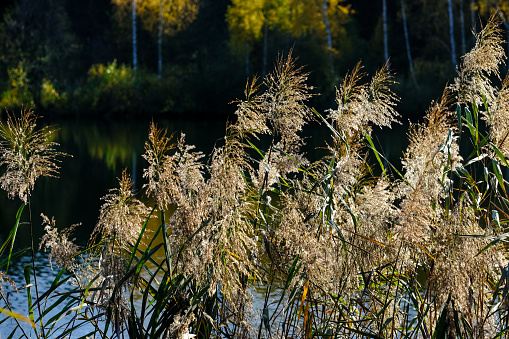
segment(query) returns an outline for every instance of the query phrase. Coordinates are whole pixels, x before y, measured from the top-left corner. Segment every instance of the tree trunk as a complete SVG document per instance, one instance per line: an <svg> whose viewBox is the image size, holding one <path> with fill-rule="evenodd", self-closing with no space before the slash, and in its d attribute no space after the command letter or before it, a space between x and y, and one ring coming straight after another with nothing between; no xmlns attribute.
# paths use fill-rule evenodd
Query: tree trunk
<svg viewBox="0 0 509 339"><path fill-rule="evenodd" d="M413 59L412 59L408 33L406 15L404 0L401 0L401 7L403 24L405 41L407 53L408 63L409 61L409 67L412 79L416 88L419 89L419 88L415 75L413 64Z"/></svg>
<svg viewBox="0 0 509 339"><path fill-rule="evenodd" d="M463 4L464 0L459 0L460 14L461 35L461 37L462 50L461 51L462 55L464 55L466 54L466 49L465 30L465 25L464 12L464 8Z"/></svg>
<svg viewBox="0 0 509 339"><path fill-rule="evenodd" d="M333 60L332 49L333 48L332 43L332 39L330 27L328 19L327 10L327 1L323 0L322 5L322 14L324 23L326 30L328 49L329 59L331 74L335 73L334 72Z"/></svg>
<svg viewBox="0 0 509 339"><path fill-rule="evenodd" d="M382 16L384 43L384 56L385 62L389 59L388 44L388 40L387 21L387 0L382 0Z"/></svg>
<svg viewBox="0 0 509 339"><path fill-rule="evenodd" d="M160 4L159 13L159 17L158 38L158 74L157 76L159 81L161 80L162 76L162 43L163 23L163 7L162 0L160 0L159 4Z"/></svg>
<svg viewBox="0 0 509 339"><path fill-rule="evenodd" d="M452 4L452 0L448 0L449 23L449 28L451 47L451 55L452 59L453 67L456 67L456 51L455 47L454 30L454 22Z"/></svg>
<svg viewBox="0 0 509 339"><path fill-rule="evenodd" d="M132 27L133 57L133 70L136 71L137 69L137 46L136 25L136 0L132 0Z"/></svg>

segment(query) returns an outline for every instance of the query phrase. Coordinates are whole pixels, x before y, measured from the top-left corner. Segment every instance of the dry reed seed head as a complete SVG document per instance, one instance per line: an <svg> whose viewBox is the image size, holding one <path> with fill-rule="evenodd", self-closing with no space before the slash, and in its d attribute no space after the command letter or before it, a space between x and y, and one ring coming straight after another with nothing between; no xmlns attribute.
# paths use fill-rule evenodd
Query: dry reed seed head
<svg viewBox="0 0 509 339"><path fill-rule="evenodd" d="M188 316L184 316L191 310L187 309L181 312L174 317L171 323L166 331L164 338L175 339L194 338L189 335L189 329L191 325L195 320L194 312L190 312Z"/></svg>
<svg viewBox="0 0 509 339"><path fill-rule="evenodd" d="M496 99L490 103L489 114L484 115L483 117L489 127L489 131L494 145L500 150L505 157L509 157L509 74L504 80L501 88L496 94ZM489 151L495 159L493 150L489 150Z"/></svg>
<svg viewBox="0 0 509 339"><path fill-rule="evenodd" d="M283 145L292 145L299 142L301 138L296 134L301 131L304 125L312 116L311 110L305 103L312 95L308 92L313 88L306 85L308 73L303 73L301 67L297 68L290 52L286 60L281 54L278 58L274 71L265 77L264 82L267 89L260 97L263 114L270 123L271 127L276 134L281 136Z"/></svg>
<svg viewBox="0 0 509 339"><path fill-rule="evenodd" d="M389 88L394 82L392 74L389 71L387 63L374 75L369 83L360 84L360 82L365 75L362 71L362 67L359 62L351 73L347 74L339 90L336 90L336 102L338 106L337 110L329 109L327 117L332 120L333 124L338 130L350 135L355 134L358 130L363 130L370 133L370 123L380 127L384 126L391 127L392 122L396 122L399 115L394 108L399 99Z"/></svg>
<svg viewBox="0 0 509 339"><path fill-rule="evenodd" d="M427 282L440 304L444 303L450 293L458 308L463 312L470 315L473 310L472 305L474 297L474 303L486 302L487 294L481 295L482 287L486 281L486 275L498 275L500 271L498 265L502 256L499 251L491 249L478 253L489 244L489 239L473 238L477 236L487 236L487 231L481 228L475 214L475 210L468 199L464 199L455 206L450 216L442 218L437 222L437 226L433 233L433 241L428 248L434 259L433 268ZM458 235L470 235L470 237ZM501 260L507 262L506 258Z"/></svg>
<svg viewBox="0 0 509 339"><path fill-rule="evenodd" d="M167 131L158 128L156 124L152 122L149 129L149 139L145 144L145 152L142 157L149 163L148 168L144 169L143 178L149 181L143 186L147 191L147 195L155 199L157 206L161 209L165 210L171 202L171 198L167 191L168 185L174 185L172 178L172 174L175 166L174 162L168 160L169 152L175 148L175 145L171 143L171 137L166 137Z"/></svg>
<svg viewBox="0 0 509 339"><path fill-rule="evenodd" d="M164 161L171 164L171 182L173 186L164 188L172 202L176 203L176 210L170 218L172 229L170 235L171 247L176 248L186 244L180 255L179 270L186 275L193 275L198 283L206 281L212 285L221 284L226 298L240 288L239 273L252 275L253 268L248 256L256 245L252 239L252 226L245 221L245 196L247 189L242 172L249 169L243 146L235 136L227 135L225 146L215 149L208 167L209 179L205 181L203 174L204 167L200 162L202 154L197 152L191 153L192 148L184 145L182 138L175 154ZM167 166L162 173L170 173ZM200 232L195 232L204 224ZM188 241L192 235L192 240Z"/></svg>
<svg viewBox="0 0 509 339"><path fill-rule="evenodd" d="M0 187L7 191L9 198L19 197L26 204L33 189L36 180L41 176L57 177L59 168L57 157L67 155L56 151L55 148L58 144L52 141L54 131L49 127L44 127L37 130L36 117L32 110L22 110L20 117L17 118L9 114L6 123L0 122L0 166L5 165L6 167L4 174L0 178Z"/></svg>
<svg viewBox="0 0 509 339"><path fill-rule="evenodd" d="M50 219L42 213L41 215L45 232L42 238L39 249L43 247L47 250L49 249L50 251L48 258L51 268L52 264L51 260L53 259L58 267L73 267L77 265L75 257L79 250L79 247L74 243L75 239L69 239L70 235L76 227L80 226L82 224L76 224L60 232L58 230L56 226L56 222L54 218Z"/></svg>
<svg viewBox="0 0 509 339"><path fill-rule="evenodd" d="M263 107L263 103L261 95L257 94L259 87L257 83L258 79L255 76L251 81L246 83L245 98L246 99L237 101L237 109L235 113L237 117L237 122L231 126L239 137L240 138L244 138L252 135L257 139L259 134L266 134L270 133Z"/></svg>
<svg viewBox="0 0 509 339"><path fill-rule="evenodd" d="M416 187L421 180L421 186L429 188L429 196L437 198L443 186L439 179L444 172L445 168L454 168L460 166L462 159L459 153L459 147L457 143L457 138L452 120L452 112L447 108L450 104L450 99L449 92L446 90L440 102L432 103L432 106L426 114L424 124L411 125L409 133L409 139L410 143L404 154L402 162L405 173L405 178L411 187Z"/></svg>
<svg viewBox="0 0 509 339"><path fill-rule="evenodd" d="M69 267L69 271L73 274L73 278L70 281L73 286L81 288L88 288L86 287L96 288L101 286L102 279L97 279L98 276L101 276L100 258L99 253L95 252L90 252L84 255L80 255L79 260L76 261L76 265Z"/></svg>
<svg viewBox="0 0 509 339"><path fill-rule="evenodd" d="M204 157L203 153L198 151L194 151L195 146L185 144L185 134L182 133L177 146L177 151L174 156L178 162L176 168L176 175L179 179L181 195L187 199L191 199L198 194L198 191L201 190L205 182L204 175L204 171L205 167L201 161Z"/></svg>
<svg viewBox="0 0 509 339"><path fill-rule="evenodd" d="M502 31L499 27L503 22L498 14L493 14L489 19L485 27L479 33L475 35L476 41L475 45L470 52L464 56L458 72L458 76L451 88L458 93L458 99L460 103L469 104L482 104L482 94L487 98L488 103L492 102L495 97L495 90L491 83L490 77L494 76L500 78L499 67L504 63L505 53L501 44L505 41L502 38Z"/></svg>
<svg viewBox="0 0 509 339"><path fill-rule="evenodd" d="M127 259L124 255L115 252L113 246L108 245L104 250L100 258L99 263L102 277L108 280L108 283L114 286L122 280L129 269Z"/></svg>
<svg viewBox="0 0 509 339"><path fill-rule="evenodd" d="M362 187L356 198L353 207L353 211L358 217L359 229L366 235L375 240L385 242L389 231L389 227L400 212L398 208L394 204L396 197L395 193L391 190L387 181L382 177L373 185L366 185Z"/></svg>
<svg viewBox="0 0 509 339"><path fill-rule="evenodd" d="M282 151L283 147L282 143L279 142L272 147L270 151L266 153L263 159L259 162L258 171L252 175L253 182L256 187L260 188L264 185L270 187L275 184L279 184L280 182L279 178L286 180L290 180L290 174L299 172L299 167L309 165L309 162L302 153L287 153Z"/></svg>
<svg viewBox="0 0 509 339"><path fill-rule="evenodd" d="M134 244L140 235L141 228L150 211L143 203L136 199L133 190L133 182L126 170L123 170L122 176L119 180L119 188L110 190L108 194L103 197L104 203L101 208L99 219L93 233L98 234L115 239L120 245Z"/></svg>
<svg viewBox="0 0 509 339"><path fill-rule="evenodd" d="M7 283L11 286L11 288L15 290L17 289L14 280L13 280L7 276L5 272L1 271L0 272L0 291L3 293L6 291L3 289L3 285Z"/></svg>

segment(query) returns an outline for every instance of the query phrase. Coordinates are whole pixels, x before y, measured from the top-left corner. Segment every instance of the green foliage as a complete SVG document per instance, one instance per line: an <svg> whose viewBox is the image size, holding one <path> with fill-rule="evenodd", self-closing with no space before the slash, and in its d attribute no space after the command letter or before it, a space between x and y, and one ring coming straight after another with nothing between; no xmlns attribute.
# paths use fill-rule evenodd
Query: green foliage
<svg viewBox="0 0 509 339"><path fill-rule="evenodd" d="M109 116L141 116L148 112L157 114L158 112L170 110L165 91L168 87L171 78L167 78L161 82L157 80L157 76L141 70L134 72L132 68L124 64L118 65L117 60L106 65L100 64L92 65L88 73L87 80L72 93L70 102L73 102L72 110L77 113L92 116L99 114Z"/></svg>
<svg viewBox="0 0 509 339"><path fill-rule="evenodd" d="M65 92L61 95L57 92L52 83L50 79L44 78L42 82L40 98L42 107L47 110L59 110L64 108L67 104L67 95Z"/></svg>
<svg viewBox="0 0 509 339"><path fill-rule="evenodd" d="M33 97L29 87L30 81L27 75L24 64L20 62L16 67L8 70L9 84L9 89L3 92L1 96L0 104L0 108L10 110L19 109L23 107L31 107L34 103Z"/></svg>

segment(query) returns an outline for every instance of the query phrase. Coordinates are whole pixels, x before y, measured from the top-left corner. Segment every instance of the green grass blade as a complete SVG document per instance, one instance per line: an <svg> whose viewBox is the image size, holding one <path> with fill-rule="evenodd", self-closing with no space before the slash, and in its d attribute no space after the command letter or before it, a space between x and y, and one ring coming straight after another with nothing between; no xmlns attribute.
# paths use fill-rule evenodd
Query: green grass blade
<svg viewBox="0 0 509 339"><path fill-rule="evenodd" d="M12 252L17 232L18 228L20 224L20 219L25 205L21 205L16 214L16 221L15 225L11 231L7 240L4 244L0 250L0 253L3 253L4 247L8 242L10 238L11 239L11 243L8 256L7 265L5 273L7 274L9 266L11 260Z"/></svg>
<svg viewBox="0 0 509 339"><path fill-rule="evenodd" d="M33 322L35 323L33 308L32 300L31 291L30 287L26 289L27 291L27 298L29 314L29 319ZM24 273L26 284L29 285L31 284L31 265L26 265L24 268ZM37 337L37 332L34 328Z"/></svg>
<svg viewBox="0 0 509 339"><path fill-rule="evenodd" d="M383 174L386 179L389 184L390 182L390 181L387 175L385 167L382 162L378 152L369 134L365 132L364 131L364 135L374 153L377 160L382 170Z"/></svg>
<svg viewBox="0 0 509 339"><path fill-rule="evenodd" d="M131 253L131 256L127 267L130 267L134 258L135 255L138 247L140 243L149 220L156 207L155 205L146 219L141 230L136 243Z"/></svg>

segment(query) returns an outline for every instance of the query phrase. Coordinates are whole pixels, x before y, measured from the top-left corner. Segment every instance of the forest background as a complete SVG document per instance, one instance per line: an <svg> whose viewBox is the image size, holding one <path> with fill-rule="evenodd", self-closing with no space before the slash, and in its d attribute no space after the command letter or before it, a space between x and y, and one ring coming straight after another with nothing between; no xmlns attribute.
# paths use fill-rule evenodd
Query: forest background
<svg viewBox="0 0 509 339"><path fill-rule="evenodd" d="M346 73L361 60L367 72L372 74L390 58L390 68L396 75L395 93L402 99L398 109L404 119L419 119L432 100L439 97L445 85L453 79L461 56L474 45L472 30L478 31L492 11L500 11L507 30L508 2L499 0L259 0L95 0L84 1L62 0L12 0L0 2L0 107L3 112L33 106L47 117L64 118L106 118L123 119L162 117L170 119L192 118L223 119L232 115L235 107L229 103L241 96L247 78L264 75L272 66L279 53L287 53L292 49L299 65L305 65L316 95L310 104L319 110L334 106L335 89Z"/></svg>

